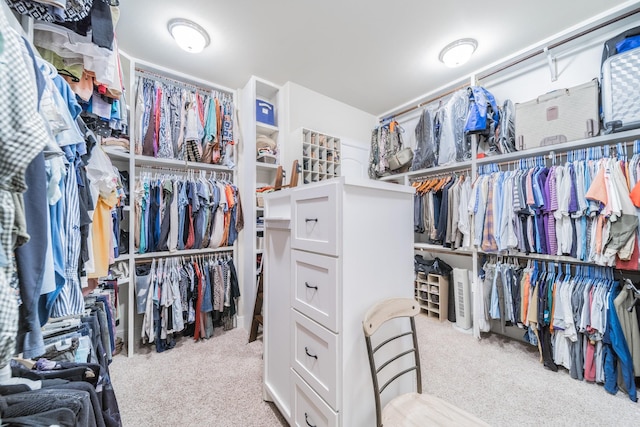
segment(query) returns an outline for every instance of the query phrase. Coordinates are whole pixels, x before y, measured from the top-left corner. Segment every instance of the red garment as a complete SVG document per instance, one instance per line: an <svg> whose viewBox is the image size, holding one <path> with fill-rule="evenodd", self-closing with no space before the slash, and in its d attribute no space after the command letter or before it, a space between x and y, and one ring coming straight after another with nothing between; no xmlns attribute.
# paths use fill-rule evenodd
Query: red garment
<svg viewBox="0 0 640 427"><path fill-rule="evenodd" d="M197 262L194 262L194 268L197 282L198 292L198 297L196 303L195 315L195 319L194 340L197 341L200 337L200 333L205 331L203 327L201 332L202 315L201 311L204 294L204 284L203 277Z"/></svg>
<svg viewBox="0 0 640 427"><path fill-rule="evenodd" d="M587 346L585 354L584 363L584 380L591 382L595 382L596 376L595 348L595 343L587 337ZM591 307L593 303L593 296L594 290L592 286L589 293L589 307ZM589 326L587 326L587 333L588 333L594 330Z"/></svg>
<svg viewBox="0 0 640 427"><path fill-rule="evenodd" d="M636 183L629 196L633 203L635 207L640 207L640 182Z"/></svg>
<svg viewBox="0 0 640 427"><path fill-rule="evenodd" d="M627 261L620 260L617 256L616 259L616 269L625 270L639 270L639 264L640 252L638 244L638 239L636 238L634 245L633 251L630 259Z"/></svg>
<svg viewBox="0 0 640 427"><path fill-rule="evenodd" d="M162 109L162 88L158 85L156 96L155 112L156 118L154 140L153 139L154 146L154 157L156 157L159 149L159 140Z"/></svg>
<svg viewBox="0 0 640 427"><path fill-rule="evenodd" d="M188 221L188 232L187 239L185 243L185 249L192 249L194 245L195 241L195 235L193 221L192 212L192 208L191 204L188 204L187 207L185 220Z"/></svg>

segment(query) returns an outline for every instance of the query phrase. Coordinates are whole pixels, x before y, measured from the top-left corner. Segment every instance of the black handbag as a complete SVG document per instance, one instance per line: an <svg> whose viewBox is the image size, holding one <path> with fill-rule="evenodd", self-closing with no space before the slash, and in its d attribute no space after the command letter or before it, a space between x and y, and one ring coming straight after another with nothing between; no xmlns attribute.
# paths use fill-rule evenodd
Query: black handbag
<svg viewBox="0 0 640 427"><path fill-rule="evenodd" d="M120 255L129 253L129 232L124 230L120 230L120 234L119 238L118 247L119 253Z"/></svg>

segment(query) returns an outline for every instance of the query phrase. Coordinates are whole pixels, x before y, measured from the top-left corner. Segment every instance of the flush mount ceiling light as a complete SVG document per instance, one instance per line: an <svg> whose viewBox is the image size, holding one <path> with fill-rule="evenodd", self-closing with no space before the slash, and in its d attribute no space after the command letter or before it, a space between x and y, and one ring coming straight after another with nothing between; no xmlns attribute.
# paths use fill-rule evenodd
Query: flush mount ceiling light
<svg viewBox="0 0 640 427"><path fill-rule="evenodd" d="M168 29L170 33L175 40L179 47L188 52L195 53L201 52L210 42L210 37L204 28L192 21L185 19L172 19L168 24Z"/></svg>
<svg viewBox="0 0 640 427"><path fill-rule="evenodd" d="M478 44L476 39L466 38L454 41L443 48L439 55L439 60L447 66L453 68L462 65L468 61L476 49Z"/></svg>

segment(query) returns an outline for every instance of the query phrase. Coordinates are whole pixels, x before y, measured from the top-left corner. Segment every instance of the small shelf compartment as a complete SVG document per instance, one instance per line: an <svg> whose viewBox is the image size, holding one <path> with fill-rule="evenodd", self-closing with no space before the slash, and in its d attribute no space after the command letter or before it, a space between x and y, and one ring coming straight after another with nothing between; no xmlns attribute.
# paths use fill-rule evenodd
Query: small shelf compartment
<svg viewBox="0 0 640 427"><path fill-rule="evenodd" d="M302 170L303 184L322 181L340 176L340 161L341 143L339 138L331 136L311 130L302 128Z"/></svg>
<svg viewBox="0 0 640 427"><path fill-rule="evenodd" d="M418 302L422 310L430 317L436 318L440 321L444 321L448 316L448 278L440 275L418 272L415 279L415 298Z"/></svg>

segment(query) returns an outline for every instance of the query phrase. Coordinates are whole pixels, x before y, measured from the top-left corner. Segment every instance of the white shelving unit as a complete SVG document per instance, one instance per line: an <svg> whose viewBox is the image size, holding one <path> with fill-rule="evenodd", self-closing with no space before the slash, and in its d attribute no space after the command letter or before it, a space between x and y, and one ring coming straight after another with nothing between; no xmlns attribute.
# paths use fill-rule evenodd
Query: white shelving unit
<svg viewBox="0 0 640 427"><path fill-rule="evenodd" d="M241 241L238 268L242 271L241 290L243 297L240 313L245 315L238 322L249 332L256 295L256 276L263 252L258 242L264 238L264 225L260 220L264 215L264 207L258 206L256 189L274 185L278 168L281 164L282 157L280 151L282 144L282 134L280 130L281 121L279 111L281 95L281 87L257 77L252 76L241 92L241 103L240 120L242 127L242 134L244 139L241 144L240 161L242 168L239 178L245 221L245 227L240 237ZM269 156L262 156L257 153L256 139L261 135L270 138L276 142L275 163L269 163L275 159ZM256 107L256 100L268 102L274 107L274 124L263 123L257 120Z"/></svg>
<svg viewBox="0 0 640 427"><path fill-rule="evenodd" d="M153 252L141 254L135 252L134 234L132 225L135 220L135 212L130 205L125 208L125 217L120 227L129 231L129 253L120 256L113 262L120 262L124 261L129 263L129 279L122 282L123 288L119 299L120 325L117 335L122 335L127 347L127 354L132 357L140 337L140 327L141 317L135 314L135 268L136 262L162 257L168 257L233 251L233 257L237 258L237 244L231 247L195 249L170 252ZM129 202L133 203L137 176L142 171L152 171L165 172L169 170L179 175L184 175L191 170L221 173L226 178L237 183L236 170L225 166L150 157L141 155L132 155L134 140L132 136L129 152L111 147L105 147L105 151L112 162L118 169L129 173ZM214 83L197 79L174 70L167 69L139 60L122 52L120 53L126 97L129 104L130 117L135 117L135 106L133 102L135 92L136 70L148 71L188 85L194 85L232 94L234 98L234 103L237 103L237 93L232 89L223 87ZM137 122L130 120L129 125L129 135L135 135Z"/></svg>

